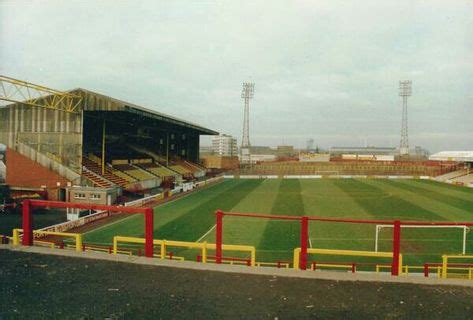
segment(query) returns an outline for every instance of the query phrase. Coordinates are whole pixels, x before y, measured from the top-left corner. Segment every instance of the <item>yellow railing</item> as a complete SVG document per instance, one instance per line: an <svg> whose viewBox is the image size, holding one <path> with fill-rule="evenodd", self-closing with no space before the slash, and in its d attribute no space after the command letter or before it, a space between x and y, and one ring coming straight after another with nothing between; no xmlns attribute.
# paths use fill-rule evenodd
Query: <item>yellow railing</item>
<svg viewBox="0 0 473 320"><path fill-rule="evenodd" d="M256 262L256 266L259 267L273 267L286 268L286 269L290 268L290 263L286 262L279 262L281 263L273 262Z"/></svg>
<svg viewBox="0 0 473 320"><path fill-rule="evenodd" d="M366 251L346 250L330 249L326 249L308 248L307 251L308 254L331 255L338 256L351 256L366 257L389 258L393 257L393 252L382 252ZM295 248L293 258L293 265L294 269L299 269L299 264L301 248ZM402 255L400 255L399 260L399 269L402 273Z"/></svg>
<svg viewBox="0 0 473 320"><path fill-rule="evenodd" d="M449 269L452 270L464 270L468 271L468 279L473 279L473 267L449 267L448 264L448 260L451 259L473 259L473 255L442 255L442 268L441 277L443 278L447 278L447 274Z"/></svg>
<svg viewBox="0 0 473 320"><path fill-rule="evenodd" d="M160 246L160 253L159 257L163 260L166 256L166 249L168 246L185 248L192 249L200 249L203 263L207 263L207 250L216 250L216 245L212 243L202 242L191 242L168 240L154 239L152 244ZM232 245L224 244L221 248L225 251L235 251L246 252L250 253L251 259L250 258L251 266L255 266L256 256L256 251L255 247L251 246L239 245ZM146 239L142 238L130 237L118 236L113 237L113 253L116 254L118 249L118 243L127 243L144 244Z"/></svg>
<svg viewBox="0 0 473 320"><path fill-rule="evenodd" d="M76 251L82 251L82 236L81 234L73 233L57 232L49 231L33 230L33 235L35 236L48 235L64 237L73 238L75 241L75 245ZM20 233L23 233L23 229L13 229L13 245L19 245L20 243ZM38 240L33 241L38 243ZM54 248L54 242L52 247Z"/></svg>
<svg viewBox="0 0 473 320"><path fill-rule="evenodd" d="M353 266L352 265L344 264L339 264L321 263L317 263L316 265L312 264L310 269L313 270L314 270L317 268L336 268L352 270ZM356 271L356 267L354 267L355 269Z"/></svg>

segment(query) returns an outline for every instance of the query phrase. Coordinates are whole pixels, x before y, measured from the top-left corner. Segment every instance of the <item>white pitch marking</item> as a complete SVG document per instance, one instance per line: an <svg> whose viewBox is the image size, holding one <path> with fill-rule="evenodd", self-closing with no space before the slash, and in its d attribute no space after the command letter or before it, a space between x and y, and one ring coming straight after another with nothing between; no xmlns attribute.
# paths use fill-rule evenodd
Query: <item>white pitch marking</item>
<svg viewBox="0 0 473 320"><path fill-rule="evenodd" d="M213 227L210 228L203 236L199 238L196 242L200 242L202 240L216 228L216 224L214 224Z"/></svg>

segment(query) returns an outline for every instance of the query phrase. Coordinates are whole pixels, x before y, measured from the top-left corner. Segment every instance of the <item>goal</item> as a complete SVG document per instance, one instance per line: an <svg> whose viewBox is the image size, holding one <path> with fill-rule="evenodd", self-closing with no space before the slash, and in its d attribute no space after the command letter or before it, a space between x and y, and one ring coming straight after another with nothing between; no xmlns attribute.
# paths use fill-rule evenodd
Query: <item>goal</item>
<svg viewBox="0 0 473 320"><path fill-rule="evenodd" d="M401 225L402 229L406 228L425 229L448 229L453 230L458 229L462 234L462 254L466 254L467 233L470 231L470 227L463 225ZM378 252L381 229L385 228L393 228L393 225L385 224L376 224L375 245L375 252Z"/></svg>

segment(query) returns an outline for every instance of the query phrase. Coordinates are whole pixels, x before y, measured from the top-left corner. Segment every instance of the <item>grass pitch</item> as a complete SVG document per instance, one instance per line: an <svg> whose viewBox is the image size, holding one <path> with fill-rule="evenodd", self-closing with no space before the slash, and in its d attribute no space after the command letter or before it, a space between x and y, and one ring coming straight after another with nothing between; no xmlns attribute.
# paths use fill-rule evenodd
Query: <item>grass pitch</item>
<svg viewBox="0 0 473 320"><path fill-rule="evenodd" d="M473 190L424 180L346 179L298 179L279 180L228 180L180 199L155 208L155 239L215 242L215 210L220 209L225 211L261 213L298 216L307 215L361 219L447 221L473 221ZM257 261L291 260L293 248L299 247L299 222L295 221L257 219L234 217L224 217L224 243L252 245L257 248ZM461 254L463 230L457 229L414 229L402 228L401 249L406 264L421 264L425 262L440 262L442 254ZM311 222L309 227L310 247L320 248L374 251L375 235L375 225L367 225L339 223ZM110 244L114 235L143 237L144 224L142 216L135 215L86 233L84 241L88 243ZM381 230L379 246L380 251L391 251L392 228ZM387 262L389 260L334 257L312 257L308 260L327 261L342 261ZM177 254L192 259L199 252L188 250L172 250ZM473 233L467 233L467 253L473 254ZM239 254L227 253L233 257Z"/></svg>

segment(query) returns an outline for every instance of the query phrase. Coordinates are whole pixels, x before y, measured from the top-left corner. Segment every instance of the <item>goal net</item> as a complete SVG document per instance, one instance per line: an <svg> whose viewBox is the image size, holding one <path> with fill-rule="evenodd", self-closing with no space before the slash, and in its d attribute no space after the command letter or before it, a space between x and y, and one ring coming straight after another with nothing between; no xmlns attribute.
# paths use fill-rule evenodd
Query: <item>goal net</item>
<svg viewBox="0 0 473 320"><path fill-rule="evenodd" d="M401 251L422 256L435 256L439 257L443 254L459 253L464 254L470 249L468 235L470 229L468 226L460 225L445 226L441 225L401 225ZM385 224L377 224L375 231L375 252L386 250L386 246L385 242L392 239L393 225Z"/></svg>

